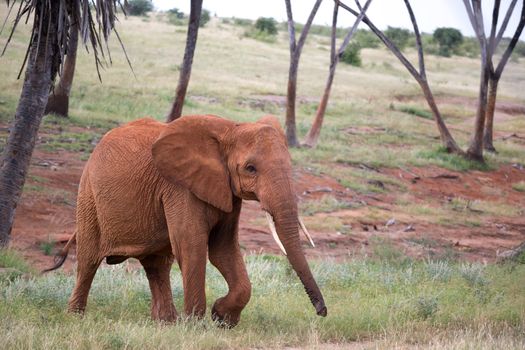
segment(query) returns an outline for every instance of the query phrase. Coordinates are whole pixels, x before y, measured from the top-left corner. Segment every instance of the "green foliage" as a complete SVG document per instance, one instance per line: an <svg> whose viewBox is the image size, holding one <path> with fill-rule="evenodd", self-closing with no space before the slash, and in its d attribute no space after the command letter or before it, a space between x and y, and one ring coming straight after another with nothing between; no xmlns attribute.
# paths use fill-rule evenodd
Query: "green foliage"
<svg viewBox="0 0 525 350"><path fill-rule="evenodd" d="M463 41L463 36L460 31L454 28L446 27L442 27L435 30L433 36L434 40L438 43L439 47L439 55L446 57L450 57L459 47Z"/></svg>
<svg viewBox="0 0 525 350"><path fill-rule="evenodd" d="M244 36L268 43L272 43L276 41L278 31L277 26L277 22L273 18L259 17L253 26L249 28L245 31Z"/></svg>
<svg viewBox="0 0 525 350"><path fill-rule="evenodd" d="M424 109L420 108L416 106L408 105L402 105L397 108L399 111L413 115L426 119L432 120L434 115L430 112Z"/></svg>
<svg viewBox="0 0 525 350"><path fill-rule="evenodd" d="M421 151L417 153L417 157L425 159L432 159L437 165L451 169L460 171L475 170L482 170L486 171L492 169L488 162L482 163L475 161L468 160L461 156L454 154L448 153L445 148L439 147L433 150L427 150Z"/></svg>
<svg viewBox="0 0 525 350"><path fill-rule="evenodd" d="M177 8L173 8L169 10L168 9L167 13L174 16L179 19L183 19L185 16L185 14Z"/></svg>
<svg viewBox="0 0 525 350"><path fill-rule="evenodd" d="M359 67L363 64L362 63L360 52L361 48L360 44L352 41L346 48L342 55L341 54L340 60L345 63L349 64L353 66Z"/></svg>
<svg viewBox="0 0 525 350"><path fill-rule="evenodd" d="M249 19L239 18L235 18L234 16L233 21L235 25L244 27L251 26L253 25L253 21Z"/></svg>
<svg viewBox="0 0 525 350"><path fill-rule="evenodd" d="M278 32L276 19L269 17L259 17L256 21L254 26L257 31L263 32L269 35L276 35Z"/></svg>
<svg viewBox="0 0 525 350"><path fill-rule="evenodd" d="M152 11L154 8L152 1L148 0L129 0L127 1L126 12L127 14L133 16L143 16L147 14L145 13Z"/></svg>
<svg viewBox="0 0 525 350"><path fill-rule="evenodd" d="M358 29L355 34L351 41L353 41L358 44L360 48L377 48L380 46L381 42L379 39L372 31L364 29Z"/></svg>
<svg viewBox="0 0 525 350"><path fill-rule="evenodd" d="M320 212L326 213L348 208L352 208L352 203L342 201L331 195L325 195L319 199L314 200L302 201L300 204L300 208L302 213L309 216Z"/></svg>
<svg viewBox="0 0 525 350"><path fill-rule="evenodd" d="M525 42L524 42L520 40L520 41L517 42L515 47L513 51L513 55L519 57L525 57Z"/></svg>
<svg viewBox="0 0 525 350"><path fill-rule="evenodd" d="M512 188L517 191L521 192L525 192L525 181L520 181L513 184L512 183Z"/></svg>
<svg viewBox="0 0 525 350"><path fill-rule="evenodd" d="M406 29L395 27L388 26L384 33L397 47L398 49L402 51L408 46L410 38L411 38L412 34L408 29Z"/></svg>
<svg viewBox="0 0 525 350"><path fill-rule="evenodd" d="M201 15L199 23L199 27L203 27L209 22L211 18L210 13L210 11L206 9L202 9Z"/></svg>
<svg viewBox="0 0 525 350"><path fill-rule="evenodd" d="M9 249L0 249L0 292L2 289L2 284L9 283L19 278L25 274L34 273L34 269L29 266L29 265L19 253L13 250Z"/></svg>

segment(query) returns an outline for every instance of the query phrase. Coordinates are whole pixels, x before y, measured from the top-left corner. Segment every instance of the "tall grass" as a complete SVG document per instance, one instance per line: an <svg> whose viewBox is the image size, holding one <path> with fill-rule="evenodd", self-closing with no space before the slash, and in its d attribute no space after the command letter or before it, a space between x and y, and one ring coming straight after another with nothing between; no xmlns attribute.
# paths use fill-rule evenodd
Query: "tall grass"
<svg viewBox="0 0 525 350"><path fill-rule="evenodd" d="M447 348L452 344L474 348L486 339L492 339L490 344L504 344L517 349L525 343L523 332L525 324L525 266L489 266L477 264L459 264L443 261L415 262L407 259L400 263L388 257L383 259L349 259L344 262L320 261L313 264L313 272L324 294L328 308L328 318L317 318L297 278L285 260L276 256L246 256L248 270L253 286L252 299L243 313L240 324L232 330L219 329L207 316L202 320L183 320L171 325L155 323L149 319L150 294L147 280L142 270L130 272L121 266L100 268L94 281L84 318L64 312L75 277L59 273L14 280L0 280L0 326L3 336L3 348L126 348L159 349L169 348L204 349L301 346L314 347L326 343L371 342L386 349L394 343ZM218 272L208 265L206 290L208 305L227 292L227 286ZM181 310L183 293L180 272L175 268L172 273L172 285L177 308Z"/></svg>

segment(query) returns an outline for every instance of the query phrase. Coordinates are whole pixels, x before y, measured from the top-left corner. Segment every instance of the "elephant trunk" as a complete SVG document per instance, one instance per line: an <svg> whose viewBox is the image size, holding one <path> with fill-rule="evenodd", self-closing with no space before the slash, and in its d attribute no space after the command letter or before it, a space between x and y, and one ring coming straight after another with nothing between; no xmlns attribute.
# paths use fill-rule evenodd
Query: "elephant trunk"
<svg viewBox="0 0 525 350"><path fill-rule="evenodd" d="M280 186L283 191L272 191L272 198L268 202L261 200L264 209L269 212L273 219L278 237L282 243L286 252L287 258L301 281L309 298L316 310L317 315L323 316L327 316L327 309L321 292L312 274L302 248L298 228L298 212L294 194L290 184L287 186ZM286 185L291 182L285 181ZM277 184L273 182L274 187Z"/></svg>

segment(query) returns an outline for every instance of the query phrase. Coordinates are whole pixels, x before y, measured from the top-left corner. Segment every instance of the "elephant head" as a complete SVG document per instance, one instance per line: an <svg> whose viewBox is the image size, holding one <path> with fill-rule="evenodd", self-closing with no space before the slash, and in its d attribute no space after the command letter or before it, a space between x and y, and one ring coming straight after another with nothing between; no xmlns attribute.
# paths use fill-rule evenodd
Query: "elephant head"
<svg viewBox="0 0 525 350"><path fill-rule="evenodd" d="M248 200L258 200L262 208L269 216L274 227L272 234L287 256L288 260L300 279L318 315L326 316L327 312L323 297L311 272L302 249L299 234L299 223L296 197L293 189L291 160L284 134L277 119L271 116L264 117L255 123L237 123L214 116L190 116L180 118L169 124L154 144L152 150L154 164L162 176L170 182L181 184L190 190L198 198L225 212L231 212L233 196Z"/></svg>

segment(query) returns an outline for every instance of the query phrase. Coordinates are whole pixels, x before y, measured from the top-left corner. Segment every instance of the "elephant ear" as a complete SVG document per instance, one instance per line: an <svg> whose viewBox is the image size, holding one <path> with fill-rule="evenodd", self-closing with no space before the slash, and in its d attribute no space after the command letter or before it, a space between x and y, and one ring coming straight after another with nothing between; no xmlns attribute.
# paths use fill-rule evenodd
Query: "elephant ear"
<svg viewBox="0 0 525 350"><path fill-rule="evenodd" d="M180 184L187 188L198 198L225 212L232 212L232 195L228 170L225 161L222 156L220 140L225 133L234 126L234 123L215 116L188 116L180 118L169 124L152 146L153 161L156 168L162 176L170 182Z"/></svg>
<svg viewBox="0 0 525 350"><path fill-rule="evenodd" d="M288 146L285 134L277 117L272 115L267 115L260 118L257 122L257 123L262 124L269 125L276 129L282 137L286 145L287 146Z"/></svg>

